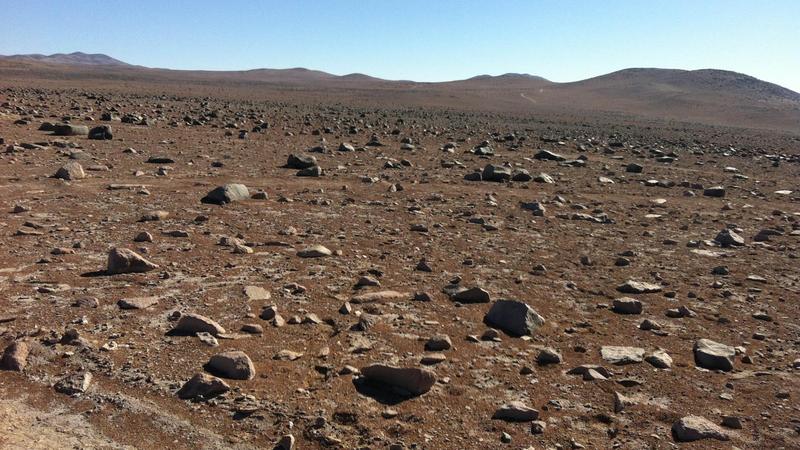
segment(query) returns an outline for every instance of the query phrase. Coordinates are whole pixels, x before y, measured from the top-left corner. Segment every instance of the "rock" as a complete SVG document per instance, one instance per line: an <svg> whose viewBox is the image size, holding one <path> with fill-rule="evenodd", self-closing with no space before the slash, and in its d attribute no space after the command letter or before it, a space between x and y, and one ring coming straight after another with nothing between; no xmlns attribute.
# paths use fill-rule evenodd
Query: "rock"
<svg viewBox="0 0 800 450"><path fill-rule="evenodd" d="M242 184L229 183L218 187L211 191L204 197L200 201L204 203L222 205L237 201L249 199L250 195L247 187Z"/></svg>
<svg viewBox="0 0 800 450"><path fill-rule="evenodd" d="M289 434L282 436L281 438L273 449L274 450L294 450L295 446L295 439L293 435Z"/></svg>
<svg viewBox="0 0 800 450"><path fill-rule="evenodd" d="M733 370L733 362L736 351L733 347L707 339L700 339L695 342L693 349L695 362L697 366L711 370L716 370L729 371Z"/></svg>
<svg viewBox="0 0 800 450"><path fill-rule="evenodd" d="M419 368L401 368L380 364L374 364L361 369L361 373L367 380L388 385L412 396L419 396L429 391L436 382L436 377L435 373L427 369Z"/></svg>
<svg viewBox="0 0 800 450"><path fill-rule="evenodd" d="M714 240L718 243L723 247L741 246L745 246L745 240L739 235L733 231L729 229L724 229L718 233Z"/></svg>
<svg viewBox="0 0 800 450"><path fill-rule="evenodd" d="M479 287L475 287L471 288L458 290L451 297L452 301L457 301L463 303L488 303L490 300L490 294L485 290Z"/></svg>
<svg viewBox="0 0 800 450"><path fill-rule="evenodd" d="M56 172L53 177L59 179L71 181L87 178L83 168L81 164L76 161L70 161L65 164L60 168Z"/></svg>
<svg viewBox="0 0 800 450"><path fill-rule="evenodd" d="M158 297L144 297L121 299L117 303L118 307L124 310L141 309L145 309L158 304Z"/></svg>
<svg viewBox="0 0 800 450"><path fill-rule="evenodd" d="M313 245L313 246L303 249L297 252L297 256L304 258L314 258L331 256L332 254L331 250L321 245Z"/></svg>
<svg viewBox="0 0 800 450"><path fill-rule="evenodd" d="M613 300L613 311L620 314L625 314L630 315L641 314L643 309L641 301L632 298L626 297L622 297Z"/></svg>
<svg viewBox="0 0 800 450"><path fill-rule="evenodd" d="M729 436L718 426L704 417L690 415L682 418L673 423L672 430L673 435L676 441L681 442L688 442L706 439L714 439L722 441L729 441Z"/></svg>
<svg viewBox="0 0 800 450"><path fill-rule="evenodd" d="M622 365L642 362L646 351L642 348L623 346L603 346L601 349L601 357L608 362L617 365Z"/></svg>
<svg viewBox="0 0 800 450"><path fill-rule="evenodd" d="M491 418L495 420L501 420L511 422L530 422L538 419L540 413L535 409L530 407L519 401L513 401L499 407L495 412Z"/></svg>
<svg viewBox="0 0 800 450"><path fill-rule="evenodd" d="M113 134L112 129L110 125L103 125L96 127L92 128L88 133L88 138L95 140L109 140L113 139Z"/></svg>
<svg viewBox="0 0 800 450"><path fill-rule="evenodd" d="M537 356L536 360L539 365L560 364L563 360L563 359L560 353L554 349L549 347L545 347L540 350Z"/></svg>
<svg viewBox="0 0 800 450"><path fill-rule="evenodd" d="M614 392L614 412L618 413L622 411L627 407L632 406L636 404L635 400L622 394L618 392Z"/></svg>
<svg viewBox="0 0 800 450"><path fill-rule="evenodd" d="M452 342L449 336L442 334L440 335L436 335L432 337L426 342L425 347L425 351L439 351L448 350L452 348Z"/></svg>
<svg viewBox="0 0 800 450"><path fill-rule="evenodd" d="M724 416L721 423L723 427L734 429L742 429L742 423L740 418L735 416Z"/></svg>
<svg viewBox="0 0 800 450"><path fill-rule="evenodd" d="M317 165L317 159L313 156L300 155L290 154L287 161L286 167L296 169L304 169L312 167Z"/></svg>
<svg viewBox="0 0 800 450"><path fill-rule="evenodd" d="M134 242L153 242L153 236L148 232L141 232L134 237Z"/></svg>
<svg viewBox="0 0 800 450"><path fill-rule="evenodd" d="M645 361L657 368L664 369L670 369L673 361L669 354L663 349L658 349L649 354L645 357Z"/></svg>
<svg viewBox="0 0 800 450"><path fill-rule="evenodd" d="M251 360L243 351L228 351L212 356L205 368L210 372L224 378L243 380L249 380L254 378L255 374L255 369Z"/></svg>
<svg viewBox="0 0 800 450"><path fill-rule="evenodd" d="M711 187L704 189L703 194L705 196L720 198L724 197L726 193L725 188L721 186L713 186L715 187Z"/></svg>
<svg viewBox="0 0 800 450"><path fill-rule="evenodd" d="M500 182L504 182L510 180L512 171L510 167L489 164L484 167L482 174L482 180L487 181Z"/></svg>
<svg viewBox="0 0 800 450"><path fill-rule="evenodd" d="M66 395L77 396L86 392L91 384L93 377L90 372L81 372L66 377L60 380L54 385L54 389L58 392Z"/></svg>
<svg viewBox="0 0 800 450"><path fill-rule="evenodd" d="M174 332L190 334L205 332L215 336L226 333L225 329L213 320L202 315L191 313L183 313L180 317L177 323L173 329Z"/></svg>
<svg viewBox="0 0 800 450"><path fill-rule="evenodd" d="M57 124L53 126L53 134L57 136L73 136L86 135L90 132L88 126L80 125L61 124Z"/></svg>
<svg viewBox="0 0 800 450"><path fill-rule="evenodd" d="M537 420L531 423L531 434L535 435L539 435L544 433L546 429L546 422Z"/></svg>
<svg viewBox="0 0 800 450"><path fill-rule="evenodd" d="M650 283L631 280L629 280L616 288L620 293L633 294L656 293L661 291L662 287L658 285Z"/></svg>
<svg viewBox="0 0 800 450"><path fill-rule="evenodd" d="M484 318L484 322L488 325L501 329L511 336L520 336L533 334L536 329L544 324L544 318L529 306L525 303L513 300L499 300L492 305Z"/></svg>
<svg viewBox="0 0 800 450"><path fill-rule="evenodd" d="M324 175L324 170L319 166L315 165L310 167L299 170L296 174L296 176L301 177L320 177Z"/></svg>
<svg viewBox="0 0 800 450"><path fill-rule="evenodd" d="M539 150L534 156L535 159L541 160L562 161L566 161L566 158L559 154L546 150Z"/></svg>
<svg viewBox="0 0 800 450"><path fill-rule="evenodd" d="M254 301L258 301L269 300L271 297L271 293L266 289L262 287L258 286L246 286L243 291L248 300Z"/></svg>
<svg viewBox="0 0 800 450"><path fill-rule="evenodd" d="M197 373L190 379L177 391L176 395L182 399L209 399L217 396L229 391L230 387L226 382L219 378L203 373Z"/></svg>
<svg viewBox="0 0 800 450"><path fill-rule="evenodd" d="M383 291L380 291L367 293L354 296L351 298L350 303L355 304L377 303L381 303L402 300L406 300L410 299L410 294L405 292L401 292L390 290Z"/></svg>
<svg viewBox="0 0 800 450"><path fill-rule="evenodd" d="M640 165L635 163L631 163L626 166L626 172L631 173L642 173L643 171L643 166Z"/></svg>
<svg viewBox="0 0 800 450"><path fill-rule="evenodd" d="M159 268L159 266L149 261L131 250L123 248L114 248L108 253L107 268L106 273L111 274L140 273L148 272Z"/></svg>
<svg viewBox="0 0 800 450"><path fill-rule="evenodd" d="M554 184L556 182L555 181L551 176L546 173L543 173L543 172L533 177L533 181L540 183L550 184Z"/></svg>
<svg viewBox="0 0 800 450"><path fill-rule="evenodd" d="M6 347L2 356L0 359L0 370L7 370L20 372L24 370L27 364L27 360L30 350L28 344L22 341L15 341Z"/></svg>

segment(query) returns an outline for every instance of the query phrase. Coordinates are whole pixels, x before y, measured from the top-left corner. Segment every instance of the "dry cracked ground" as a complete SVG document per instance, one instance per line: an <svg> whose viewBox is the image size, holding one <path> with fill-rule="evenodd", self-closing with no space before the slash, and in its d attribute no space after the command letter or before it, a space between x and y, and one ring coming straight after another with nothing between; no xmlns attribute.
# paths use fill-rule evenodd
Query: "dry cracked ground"
<svg viewBox="0 0 800 450"><path fill-rule="evenodd" d="M174 449L327 448L357 449L800 448L800 264L800 138L794 134L683 124L662 124L608 116L551 118L420 109L368 108L107 91L14 88L0 90L1 179L0 348L0 446L7 448L170 448Z"/></svg>

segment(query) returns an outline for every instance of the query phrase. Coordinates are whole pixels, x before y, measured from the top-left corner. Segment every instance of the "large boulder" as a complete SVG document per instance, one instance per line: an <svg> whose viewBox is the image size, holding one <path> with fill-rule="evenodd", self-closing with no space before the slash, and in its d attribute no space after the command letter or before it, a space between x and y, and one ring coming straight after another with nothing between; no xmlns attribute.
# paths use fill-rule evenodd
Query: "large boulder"
<svg viewBox="0 0 800 450"><path fill-rule="evenodd" d="M735 354L735 349L730 346L707 339L700 339L695 342L693 349L695 362L697 366L712 370L716 370L729 371L733 370L733 365Z"/></svg>
<svg viewBox="0 0 800 450"><path fill-rule="evenodd" d="M391 386L405 394L412 396L419 396L429 391L436 382L436 377L435 373L427 369L421 368L401 368L380 364L374 364L361 369L361 373L367 380Z"/></svg>
<svg viewBox="0 0 800 450"><path fill-rule="evenodd" d="M79 162L75 161L69 161L56 171L53 177L59 179L71 181L85 178L86 175L82 166Z"/></svg>
<svg viewBox="0 0 800 450"><path fill-rule="evenodd" d="M108 254L107 267L106 273L111 274L138 273L143 273L157 269L159 266L149 261L131 250L124 248L112 248Z"/></svg>
<svg viewBox="0 0 800 450"><path fill-rule="evenodd" d="M223 378L243 380L249 380L254 378L255 374L255 369L251 360L248 355L241 351L228 351L212 356L205 368L210 372Z"/></svg>
<svg viewBox="0 0 800 450"><path fill-rule="evenodd" d="M222 394L230 390L230 386L226 382L219 378L203 373L197 373L180 388L175 395L182 399L197 399L195 398L209 399Z"/></svg>
<svg viewBox="0 0 800 450"><path fill-rule="evenodd" d="M222 205L236 201L248 199L250 195L247 187L242 184L230 183L218 187L209 192L206 196L201 199L202 203Z"/></svg>
<svg viewBox="0 0 800 450"><path fill-rule="evenodd" d="M527 304L516 300L498 300L492 306L484 318L487 325L501 329L511 336L520 336L533 334L536 329L544 324L544 318L540 315Z"/></svg>

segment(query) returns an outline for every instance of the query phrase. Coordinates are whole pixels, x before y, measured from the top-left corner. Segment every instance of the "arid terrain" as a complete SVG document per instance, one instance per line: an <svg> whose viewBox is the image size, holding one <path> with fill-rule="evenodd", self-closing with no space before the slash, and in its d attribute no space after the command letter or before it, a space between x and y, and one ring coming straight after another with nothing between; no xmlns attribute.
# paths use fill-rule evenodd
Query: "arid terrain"
<svg viewBox="0 0 800 450"><path fill-rule="evenodd" d="M731 72L634 69L574 83L555 83L525 75L482 77L448 83L391 82L358 75L339 77L314 71L180 72L105 63L90 54L80 61L0 60L0 246L0 448L340 449L794 449L800 446L800 97L791 91Z"/></svg>

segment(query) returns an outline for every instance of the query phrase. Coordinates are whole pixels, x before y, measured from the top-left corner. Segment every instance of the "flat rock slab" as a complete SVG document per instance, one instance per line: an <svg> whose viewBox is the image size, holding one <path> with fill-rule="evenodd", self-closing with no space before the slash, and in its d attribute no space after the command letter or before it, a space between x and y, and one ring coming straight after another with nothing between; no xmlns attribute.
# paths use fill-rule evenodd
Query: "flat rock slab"
<svg viewBox="0 0 800 450"><path fill-rule="evenodd" d="M617 289L619 292L629 294L635 294L656 293L661 291L662 287L656 284L631 280L629 280L624 283L618 286Z"/></svg>
<svg viewBox="0 0 800 450"><path fill-rule="evenodd" d="M199 314L189 313L183 313L173 329L174 332L191 334L204 332L216 336L226 333L225 329L215 321L209 318Z"/></svg>
<svg viewBox="0 0 800 450"><path fill-rule="evenodd" d="M601 349L601 357L606 361L612 364L621 365L637 363L641 363L644 359L645 351L643 348L622 346L603 346Z"/></svg>
<svg viewBox="0 0 800 450"><path fill-rule="evenodd" d="M216 188L209 192L206 196L201 199L202 203L222 205L251 198L247 186L242 184L230 183Z"/></svg>
<svg viewBox="0 0 800 450"><path fill-rule="evenodd" d="M503 405L496 410L491 419L513 422L530 422L538 419L539 415L538 410L528 406L522 402L518 401L514 401Z"/></svg>
<svg viewBox="0 0 800 450"><path fill-rule="evenodd" d="M351 298L350 302L353 304L380 303L402 300L408 300L411 298L409 293L390 290L381 291L373 292L357 295Z"/></svg>
<svg viewBox="0 0 800 450"><path fill-rule="evenodd" d="M158 297L140 297L136 298L121 299L116 303L120 309L127 310L132 310L145 309L154 306L158 304Z"/></svg>
<svg viewBox="0 0 800 450"><path fill-rule="evenodd" d="M672 430L673 435L676 441L681 442L689 442L706 439L713 439L722 441L726 441L730 439L729 435L720 427L715 424L704 417L691 415L682 418L673 423Z"/></svg>
<svg viewBox="0 0 800 450"><path fill-rule="evenodd" d="M297 256L303 258L314 258L331 256L332 254L331 250L321 245L316 245L303 249L297 252Z"/></svg>

